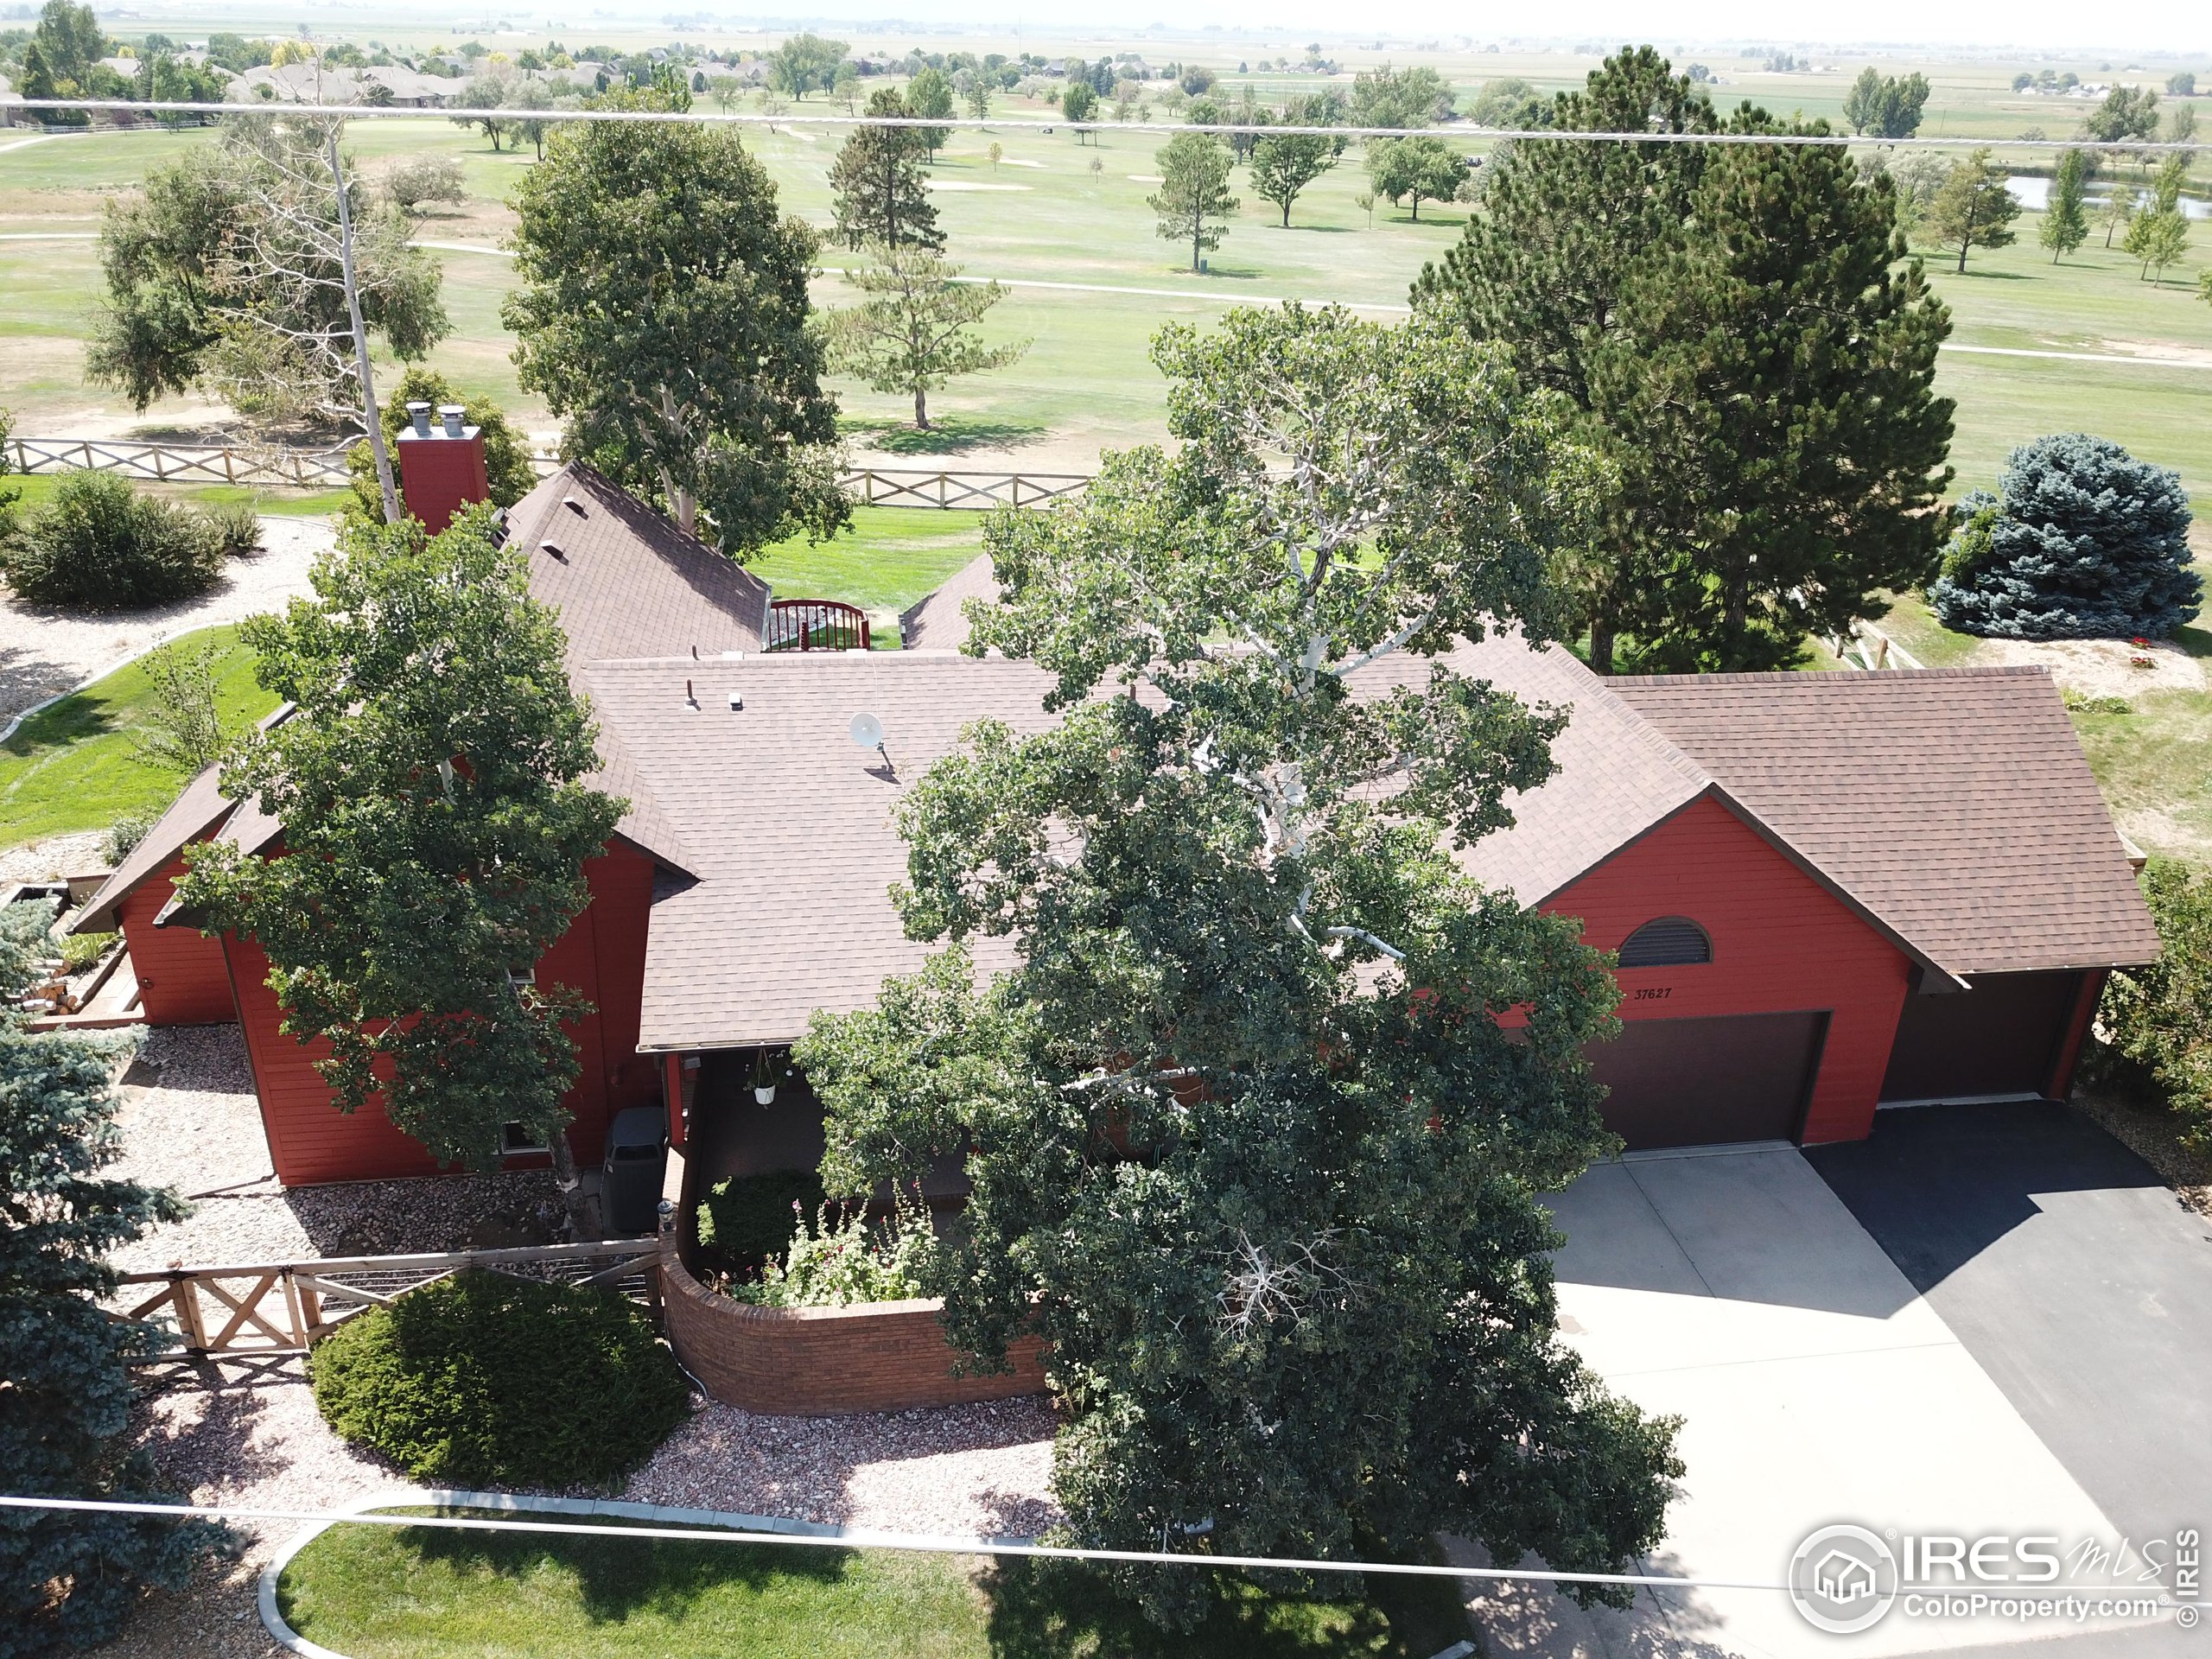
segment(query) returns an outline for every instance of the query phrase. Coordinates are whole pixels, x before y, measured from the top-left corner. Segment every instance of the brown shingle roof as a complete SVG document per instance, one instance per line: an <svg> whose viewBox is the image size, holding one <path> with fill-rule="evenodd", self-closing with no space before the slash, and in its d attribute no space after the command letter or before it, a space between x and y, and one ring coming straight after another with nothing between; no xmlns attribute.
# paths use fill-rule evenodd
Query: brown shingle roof
<svg viewBox="0 0 2212 1659"><path fill-rule="evenodd" d="M233 804L220 792L218 769L209 766L194 777L86 904L67 918L64 931L89 933L113 931L120 925L117 907L126 895L156 873L187 845L204 836L232 812Z"/></svg>
<svg viewBox="0 0 2212 1659"><path fill-rule="evenodd" d="M530 591L536 599L557 609L569 643L569 664L684 654L695 648L702 658L760 649L771 594L766 582L713 549L677 530L669 521L585 466L572 463L546 479L508 512L509 535L528 556Z"/></svg>
<svg viewBox="0 0 2212 1659"><path fill-rule="evenodd" d="M902 643L907 650L938 649L959 650L966 645L972 627L963 607L969 598L996 600L999 591L990 554L982 554L954 573L944 584L900 614Z"/></svg>
<svg viewBox="0 0 2212 1659"><path fill-rule="evenodd" d="M931 763L953 749L965 724L991 715L1027 733L1054 723L1040 707L1049 678L1029 664L906 653L814 652L700 664L680 660L590 664L582 674L606 727L631 760L634 783L683 836L693 881L664 879L654 906L648 944L640 1047L657 1050L787 1041L801 1034L816 1008L849 1009L871 1004L884 977L918 968L927 949L906 938L887 890L906 874L905 849L892 822L898 799ZM891 766L853 741L848 726L863 710L881 719ZM977 958L987 968L1011 961L1003 942L979 941ZM684 702L685 679L693 680L698 708ZM743 709L729 709L731 690L742 692Z"/></svg>
<svg viewBox="0 0 2212 1659"><path fill-rule="evenodd" d="M2038 667L1624 678L1611 682L1611 693L1697 760L1733 798L1899 934L1955 974L2133 964L2154 959L2159 944L2126 855L2052 680Z"/></svg>

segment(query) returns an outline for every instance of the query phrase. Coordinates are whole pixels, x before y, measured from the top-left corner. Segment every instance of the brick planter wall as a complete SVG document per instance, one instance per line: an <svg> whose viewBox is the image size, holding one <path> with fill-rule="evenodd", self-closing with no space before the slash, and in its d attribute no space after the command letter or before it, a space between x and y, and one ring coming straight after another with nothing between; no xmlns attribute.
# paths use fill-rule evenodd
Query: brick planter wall
<svg viewBox="0 0 2212 1659"><path fill-rule="evenodd" d="M957 1357L938 1322L939 1300L921 1299L839 1308L767 1308L742 1304L705 1288L685 1268L671 1240L664 1242L662 1288L669 1334L676 1355L717 1401L763 1414L822 1415L955 1404L1036 1394L1046 1390L1038 1342L1032 1338L1015 1344L1012 1373L955 1376Z"/></svg>

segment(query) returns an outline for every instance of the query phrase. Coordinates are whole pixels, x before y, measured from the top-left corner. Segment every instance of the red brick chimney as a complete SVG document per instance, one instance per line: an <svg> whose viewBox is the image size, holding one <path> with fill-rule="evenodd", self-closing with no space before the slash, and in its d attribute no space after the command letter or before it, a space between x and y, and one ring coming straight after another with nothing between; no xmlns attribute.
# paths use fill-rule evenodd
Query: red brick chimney
<svg viewBox="0 0 2212 1659"><path fill-rule="evenodd" d="M402 489L410 513L435 534L445 530L465 505L490 499L484 444L480 428L463 424L464 410L459 405L440 405L435 423L429 403L410 403L407 406L411 425L400 432L397 446Z"/></svg>

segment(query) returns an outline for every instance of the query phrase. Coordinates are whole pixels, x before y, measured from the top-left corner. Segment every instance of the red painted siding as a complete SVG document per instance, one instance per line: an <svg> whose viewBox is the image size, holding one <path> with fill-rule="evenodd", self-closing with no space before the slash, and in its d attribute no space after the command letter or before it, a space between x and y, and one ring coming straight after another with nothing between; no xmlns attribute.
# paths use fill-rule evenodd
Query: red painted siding
<svg viewBox="0 0 2212 1659"><path fill-rule="evenodd" d="M155 927L153 919L169 901L186 869L181 855L173 858L128 894L118 907L121 929L139 985L142 1007L149 1025L166 1026L228 1023L237 1016L221 942L186 926Z"/></svg>
<svg viewBox="0 0 2212 1659"><path fill-rule="evenodd" d="M649 859L626 846L613 845L585 866L593 901L536 967L540 983L573 986L599 1007L571 1032L578 1046L579 1078L567 1102L573 1116L569 1141L579 1162L588 1166L600 1159L610 1113L629 1104L652 1104L659 1099L659 1083L650 1058L637 1055L645 937L654 871ZM269 962L256 941L227 936L223 939L276 1173L288 1186L435 1173L438 1169L420 1144L394 1128L376 1102L349 1116L336 1111L315 1063L327 1053L325 1044L302 1044L282 1033L276 996L267 985Z"/></svg>
<svg viewBox="0 0 2212 1659"><path fill-rule="evenodd" d="M1832 1015L1802 1139L1808 1144L1864 1138L1869 1132L1907 987L1910 963L1902 952L1716 799L1706 798L1689 806L1565 889L1542 907L1548 912L1580 917L1590 944L1615 950L1636 928L1657 917L1680 914L1700 923L1713 939L1713 961L1706 965L1619 970L1624 1020L1824 1010Z"/></svg>

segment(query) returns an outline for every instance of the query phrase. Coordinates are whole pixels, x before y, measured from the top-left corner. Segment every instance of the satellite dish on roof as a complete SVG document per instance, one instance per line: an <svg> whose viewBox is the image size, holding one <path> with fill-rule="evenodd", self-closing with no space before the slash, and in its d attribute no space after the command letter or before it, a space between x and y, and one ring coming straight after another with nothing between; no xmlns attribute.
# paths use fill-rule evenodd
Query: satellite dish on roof
<svg viewBox="0 0 2212 1659"><path fill-rule="evenodd" d="M862 712L855 715L849 722L849 731L853 741L863 748L876 749L882 747L884 735L884 728L880 719L871 713Z"/></svg>

